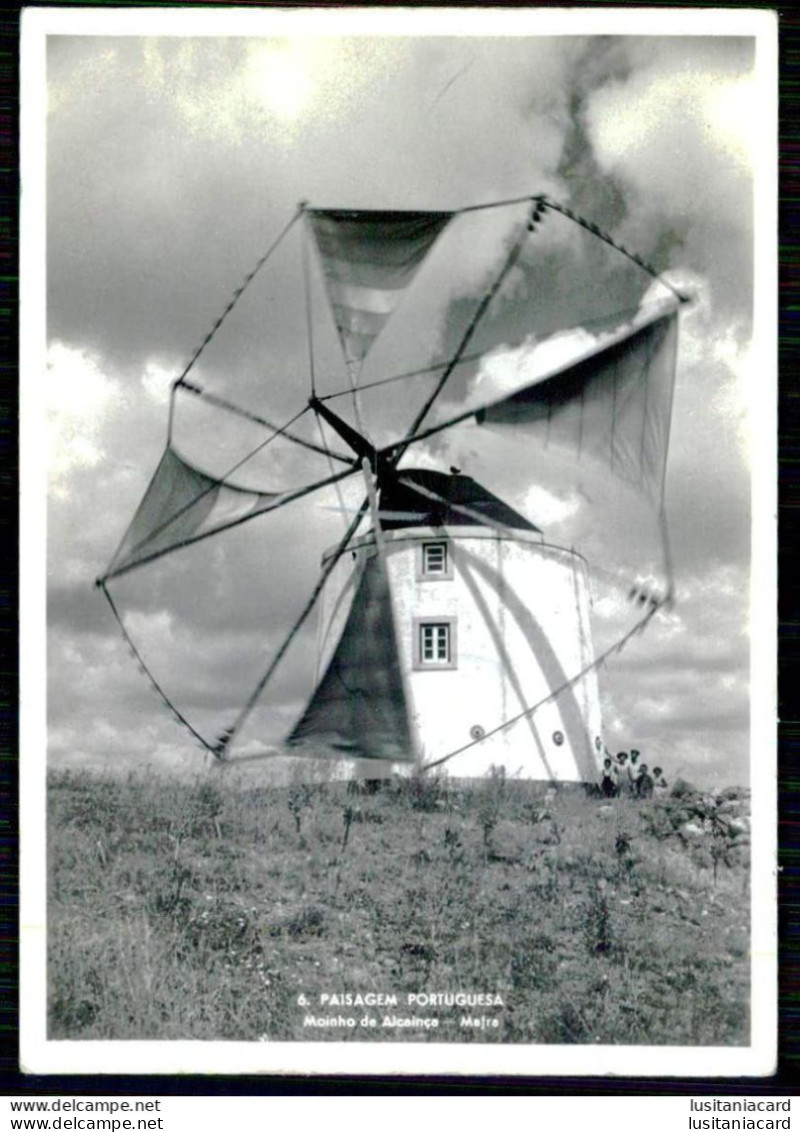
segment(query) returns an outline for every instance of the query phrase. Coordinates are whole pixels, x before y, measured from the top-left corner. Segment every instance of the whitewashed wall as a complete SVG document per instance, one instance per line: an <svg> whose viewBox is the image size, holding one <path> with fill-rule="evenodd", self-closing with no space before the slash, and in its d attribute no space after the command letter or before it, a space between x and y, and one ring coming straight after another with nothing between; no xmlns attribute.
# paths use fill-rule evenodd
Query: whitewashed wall
<svg viewBox="0 0 800 1132"><path fill-rule="evenodd" d="M448 774L461 777L483 776L492 766L503 767L509 776L568 782L597 780L601 761L601 716L596 673L594 669L527 717L492 734L488 734L586 669L593 661L587 582L582 559L571 551L543 544L539 535L519 531L505 537L480 527L409 528L385 533L389 575L412 722L420 756L424 762L434 761L472 742L472 728L481 727L488 736L446 762ZM349 550L335 567L324 590L321 606L319 675L325 670L352 605L355 559ZM414 637L416 618L455 618L456 666L449 669L414 668ZM452 559L452 578L419 580L422 542L446 538ZM376 553L371 535L353 544L357 556Z"/></svg>

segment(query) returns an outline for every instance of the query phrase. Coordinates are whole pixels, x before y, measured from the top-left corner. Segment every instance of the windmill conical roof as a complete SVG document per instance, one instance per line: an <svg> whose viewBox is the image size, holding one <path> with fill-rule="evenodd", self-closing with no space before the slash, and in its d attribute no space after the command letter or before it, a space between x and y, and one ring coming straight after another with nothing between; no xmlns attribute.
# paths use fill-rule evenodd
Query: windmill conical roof
<svg viewBox="0 0 800 1132"><path fill-rule="evenodd" d="M485 517L489 524L498 523L510 528L541 533L540 529L483 486L467 475L443 473L429 469L402 469L400 476L417 484L424 490L439 496L444 502L427 498L397 478L392 477L383 484L380 494L380 510L382 525L388 530L416 526L474 526L477 520L455 507L464 507Z"/></svg>

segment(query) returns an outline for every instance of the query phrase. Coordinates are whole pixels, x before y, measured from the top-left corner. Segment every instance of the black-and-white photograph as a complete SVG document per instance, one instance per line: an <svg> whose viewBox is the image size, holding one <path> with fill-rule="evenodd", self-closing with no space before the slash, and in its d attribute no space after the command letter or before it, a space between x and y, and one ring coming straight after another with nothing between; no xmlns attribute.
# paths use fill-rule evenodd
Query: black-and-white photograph
<svg viewBox="0 0 800 1132"><path fill-rule="evenodd" d="M25 817L23 968L31 1003L25 1048L32 1069L400 1072L769 1073L774 1062L774 308L775 23L767 12L482 10L112 11L29 10L23 40L23 340L23 761Z"/></svg>

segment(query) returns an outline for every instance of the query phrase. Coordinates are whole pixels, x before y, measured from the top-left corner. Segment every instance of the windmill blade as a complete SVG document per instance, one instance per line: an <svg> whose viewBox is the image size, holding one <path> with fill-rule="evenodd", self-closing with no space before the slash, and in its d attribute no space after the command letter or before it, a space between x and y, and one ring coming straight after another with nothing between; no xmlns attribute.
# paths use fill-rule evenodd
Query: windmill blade
<svg viewBox="0 0 800 1132"><path fill-rule="evenodd" d="M580 357L541 373L533 334L554 337L577 315L553 281L573 252L557 228L622 249L592 226L542 198L526 197L458 212L520 204L511 222L498 214L489 255L475 238L476 226L449 224L456 212L345 211L298 208L320 259L311 279L303 265L306 328L300 327L302 304L266 303L252 288L249 302L239 300L291 224L236 292L171 390L168 445L101 584L309 495L307 514L287 508L257 532L232 532L229 552L221 545L164 562L119 584L132 603L130 630L154 644L139 651L105 593L139 664L179 723L219 760L276 756L273 744L301 714L288 741L301 754L317 755L322 748L389 761L408 760L419 736L402 651L409 625L393 620L391 576L382 531L409 525L441 528L443 538L469 538L469 527L482 526L482 550L519 542L567 557L574 567L563 585L565 607L584 609L583 564L611 581L595 604L613 653L672 597L666 529L650 531L663 488L673 384L677 305L641 315L642 289L604 273L587 310L580 306L580 328L616 326ZM497 710L497 731L531 714L594 669L583 662L587 634L582 619L548 692L513 682L514 708ZM580 459L599 461L619 479L608 488L597 475L584 495L558 481L552 446L568 453L569 477L581 480ZM453 476L423 466L398 468L407 448L452 429L440 442ZM474 567L461 573L489 640L506 649L485 599L486 576ZM230 632L237 660L214 655L188 628L197 622ZM320 602L316 688L308 700L312 653L310 615ZM358 470L359 460L367 465L368 500L339 484ZM266 351L261 349L265 308L282 313ZM262 586L265 600L241 603L234 632L230 613L236 597ZM300 280L289 264L262 281L279 288ZM298 554L308 537L330 546L316 575L316 554ZM524 639L533 619L518 601L511 630ZM666 561L667 599L647 580L662 573L659 555ZM327 296L333 319L321 303L314 321L310 287ZM375 534L356 538L370 503ZM551 216L540 239L525 247L542 216ZM475 258L471 273L458 274L465 248ZM326 405L336 397L350 398L341 417ZM157 651L154 679L141 658ZM193 568L203 576L200 589L186 583ZM308 383L299 341L308 339ZM345 516L337 522L314 511L333 509ZM185 616L167 616L167 597ZM606 553L608 541L621 551L612 561ZM524 441L517 461L510 439ZM447 398L459 414L445 419ZM459 474L467 466L482 482Z"/></svg>
<svg viewBox="0 0 800 1132"><path fill-rule="evenodd" d="M357 375L368 352L388 319L396 308L439 235L451 219L453 212L357 211L308 209L307 214L319 254L332 312L346 361Z"/></svg>
<svg viewBox="0 0 800 1132"><path fill-rule="evenodd" d="M316 490L337 482L353 474L352 468L292 492L265 493L244 489L209 476L193 467L168 445L139 506L104 576L104 580L112 579L174 551L240 525L258 516L277 509Z"/></svg>
<svg viewBox="0 0 800 1132"><path fill-rule="evenodd" d="M659 308L610 336L577 359L529 381L498 398L473 407L381 451L380 456L394 462L405 448L474 418L479 425L510 427L542 446L555 445L570 452L579 460L586 456L607 465L612 474L638 488L655 503L660 502L667 454L677 343L677 301Z"/></svg>
<svg viewBox="0 0 800 1132"><path fill-rule="evenodd" d="M394 624L391 615L391 598L384 568L376 555L361 562L357 580L352 588L352 601L340 637L309 703L286 742L300 754L327 747L346 752L353 756L402 762L413 761L413 745L407 717L407 706Z"/></svg>

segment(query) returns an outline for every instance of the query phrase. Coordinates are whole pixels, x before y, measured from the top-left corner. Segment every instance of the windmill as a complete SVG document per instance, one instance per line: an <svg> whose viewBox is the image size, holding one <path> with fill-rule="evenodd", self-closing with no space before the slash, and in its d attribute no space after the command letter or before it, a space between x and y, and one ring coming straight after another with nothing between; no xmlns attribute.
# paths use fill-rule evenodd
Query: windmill
<svg viewBox="0 0 800 1132"><path fill-rule="evenodd" d="M285 739L294 753L375 760L385 767L403 763L472 777L496 765L515 775L552 781L595 780L604 750L597 669L673 599L663 500L676 355L678 310L684 296L600 230L546 197L535 196L450 212L334 210L300 206L295 217L245 280L171 389L166 450L100 585L138 663L181 724L219 760L270 753L252 727L264 694L311 615L319 610L316 670L311 695ZM320 576L231 723L212 738L195 725L149 668L109 589L109 582L260 517L266 525L308 497L336 491L346 530L322 555ZM304 221L303 270L309 349L307 401L282 425L188 376L296 221ZM512 340L504 304L516 278L529 286L539 268L530 249L545 218L557 217L648 281L648 291L622 288L629 307L605 312L587 341L586 318L568 357L541 366L542 349L564 341L552 331L539 342L522 319ZM445 275L431 276L429 267L458 221L495 210L511 215L499 257L478 295L449 300L465 316L449 320L437 361L413 369L364 380L365 362L388 324L420 286L430 302ZM519 476L534 488L561 468L587 470L601 505L583 492L578 508L586 547L615 514L613 542L624 563L557 539L473 471L484 466L471 447L488 437L487 474L502 485ZM176 437L178 415L188 401L264 432L256 446L203 469L183 454ZM313 351L310 251L344 361L344 381L324 383ZM588 574L607 576L634 612L604 650L594 650ZM235 475L270 448L269 483L246 488ZM508 439L522 444L524 460L507 460ZM410 312L411 333L426 317L419 304ZM451 439L468 436L453 465ZM557 311L560 297L554 292L539 304ZM503 360L503 381L491 380ZM612 299L616 274L605 280ZM646 552L640 535L651 532Z"/></svg>

